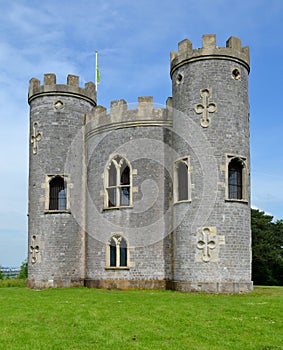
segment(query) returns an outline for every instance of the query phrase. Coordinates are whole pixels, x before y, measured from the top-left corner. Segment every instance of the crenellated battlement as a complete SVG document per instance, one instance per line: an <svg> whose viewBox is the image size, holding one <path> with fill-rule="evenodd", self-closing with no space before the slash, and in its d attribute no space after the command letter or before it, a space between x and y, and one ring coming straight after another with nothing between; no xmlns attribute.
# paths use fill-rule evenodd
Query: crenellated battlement
<svg viewBox="0 0 283 350"><path fill-rule="evenodd" d="M28 99L29 103L34 99L40 96L47 95L58 95L56 94L65 95L79 97L87 100L95 106L96 106L96 92L95 83L91 82L86 83L84 88L79 87L79 77L74 75L69 74L67 77L67 84L56 84L56 75L52 73L44 74L44 82L42 86L39 79L33 78L31 79L29 84Z"/></svg>
<svg viewBox="0 0 283 350"><path fill-rule="evenodd" d="M110 103L110 111L107 111L107 108L99 105L94 108L91 114L87 114L85 117L86 131L87 137L95 134L113 129L143 126L164 126L171 127L172 123L171 102L171 98L167 98L166 108L154 108L153 99L150 95L145 97L138 97L138 104L136 109L129 109L127 102L123 99L119 100L115 100Z"/></svg>
<svg viewBox="0 0 283 350"><path fill-rule="evenodd" d="M216 47L216 34L207 34L202 36L202 48L192 49L192 44L190 40L186 39L178 43L178 52L170 52L170 73L171 77L176 69L183 65L187 63L205 59L211 59L220 58L233 60L244 65L249 72L250 63L249 46L242 47L241 39L231 36L226 42L226 47Z"/></svg>

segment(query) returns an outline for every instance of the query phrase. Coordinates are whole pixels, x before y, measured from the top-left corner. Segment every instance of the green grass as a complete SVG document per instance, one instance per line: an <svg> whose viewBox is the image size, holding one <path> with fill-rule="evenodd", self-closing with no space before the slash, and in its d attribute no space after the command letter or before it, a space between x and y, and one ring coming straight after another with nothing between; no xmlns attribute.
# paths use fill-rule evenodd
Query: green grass
<svg viewBox="0 0 283 350"><path fill-rule="evenodd" d="M114 291L79 288L65 289L51 289L39 291L16 287L14 288L0 288L0 349L72 350L77 349L121 349L126 350L145 349L152 350L156 349L217 350L270 350L283 349L283 287L256 287L253 293L245 295L226 295L190 294L167 291Z"/></svg>

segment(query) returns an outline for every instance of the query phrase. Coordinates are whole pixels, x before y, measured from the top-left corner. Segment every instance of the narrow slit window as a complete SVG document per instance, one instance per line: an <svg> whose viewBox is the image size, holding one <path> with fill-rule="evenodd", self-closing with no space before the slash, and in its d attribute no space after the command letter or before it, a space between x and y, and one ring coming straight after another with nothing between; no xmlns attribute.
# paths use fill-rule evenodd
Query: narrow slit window
<svg viewBox="0 0 283 350"><path fill-rule="evenodd" d="M188 158L184 158L179 160L175 163L175 201L177 202L190 200L190 176L188 164L189 163Z"/></svg>
<svg viewBox="0 0 283 350"><path fill-rule="evenodd" d="M187 200L188 200L188 168L187 164L183 162L179 162L178 165L178 201Z"/></svg>
<svg viewBox="0 0 283 350"><path fill-rule="evenodd" d="M228 168L228 194L229 192L228 198L231 199L243 199L243 165L242 163L239 159L235 158L230 161Z"/></svg>

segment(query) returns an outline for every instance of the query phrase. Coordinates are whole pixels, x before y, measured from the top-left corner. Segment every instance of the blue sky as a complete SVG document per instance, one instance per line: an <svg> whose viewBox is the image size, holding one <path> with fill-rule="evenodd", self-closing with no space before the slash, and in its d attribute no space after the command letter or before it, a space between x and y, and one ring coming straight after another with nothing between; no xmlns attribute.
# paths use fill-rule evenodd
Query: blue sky
<svg viewBox="0 0 283 350"><path fill-rule="evenodd" d="M138 1L128 0L50 0L40 1L0 0L0 115L1 119L0 140L0 178L1 182L0 223L0 265L20 265L27 255L27 195L28 173L28 133L29 111L27 100L28 82L33 76L43 81L43 73L56 73L58 83L65 83L68 73L79 75L81 85L94 79L94 52L98 49L101 75L101 83L99 87L98 103L108 108L111 100L125 98L129 103L137 101L137 97L152 95L156 103L164 104L171 91L169 72L169 52L177 50L178 42L188 37L195 48L200 47L202 34L217 34L217 46L224 46L227 39L232 35L241 38L243 45L250 46L251 55L250 92L251 120L252 192L252 205L273 215L277 219L283 219L283 160L281 143L283 126L282 89L283 67L282 63L283 51L283 0L232 1L220 0L142 0Z"/></svg>

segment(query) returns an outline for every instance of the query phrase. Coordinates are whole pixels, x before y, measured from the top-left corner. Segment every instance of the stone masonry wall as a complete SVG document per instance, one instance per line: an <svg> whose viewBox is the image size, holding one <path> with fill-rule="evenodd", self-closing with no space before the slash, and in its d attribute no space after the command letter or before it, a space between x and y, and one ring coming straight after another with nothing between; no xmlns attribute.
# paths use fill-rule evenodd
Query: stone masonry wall
<svg viewBox="0 0 283 350"><path fill-rule="evenodd" d="M183 215L182 224L175 230L174 237L175 265L174 279L196 284L207 283L221 284L238 283L243 282L244 290L251 281L250 201L249 168L249 113L248 90L248 71L245 63L233 58L229 47L229 57L225 57L225 47L219 57L212 56L208 46L206 52L207 57L195 58L191 61L176 68L172 75L174 117L173 122L173 130L180 137L184 138L187 142L173 142L180 154L191 156L191 163L192 199L190 203L174 204L174 216L176 221ZM227 155L242 157L246 161L246 197L242 200L228 200L227 195ZM209 237L215 238L216 246L208 250L198 248L198 243L202 236L201 230L208 227ZM196 107L199 103L212 111L206 114L210 118L208 126L202 126L203 108L197 114ZM203 90L209 91L206 102L201 94ZM210 255L209 261L204 261L204 255L207 251ZM238 51L233 51L235 58ZM233 76L237 72L240 76Z"/></svg>
<svg viewBox="0 0 283 350"><path fill-rule="evenodd" d="M135 110L130 110L118 116L104 114L104 121L116 118L116 126L112 129L101 130L101 122L96 126L89 116L90 124L86 126L87 134L87 226L87 278L93 280L118 280L137 281L146 280L164 281L171 278L170 269L171 260L170 251L171 247L168 222L171 218L170 195L172 188L172 176L166 152L170 142L171 128L163 127L161 123L168 124L168 119L166 113L160 109L159 125L154 125L156 121L156 111L151 111L145 114L139 113ZM130 163L132 170L133 207L129 208L113 209L104 207L105 189L104 191L105 170L111 156L116 154L125 157ZM129 268L120 270L107 268L106 246L108 241L114 233L118 233L125 237L129 246ZM122 127L123 121L128 122L127 128ZM146 108L150 111L151 101ZM145 120L148 125L143 125ZM93 118L98 118L96 114Z"/></svg>
<svg viewBox="0 0 283 350"><path fill-rule="evenodd" d="M31 93L30 108L30 131L31 139L34 134L34 128L36 124L36 133L40 134L36 142L37 148L35 153L34 144L30 143L29 207L29 285L36 288L82 284L84 276L84 259L83 230L75 216L82 216L81 212L74 213L72 209L74 202L82 202L82 159L83 153L82 134L83 121L82 112L89 112L94 106L89 101L66 94L66 88L64 93L44 94L34 97ZM55 175L63 176L67 186L68 205L66 211L49 211L49 180ZM68 154L77 136L77 153L72 155L72 159L76 159L75 165L71 167L67 162ZM45 85L51 89L53 85Z"/></svg>

